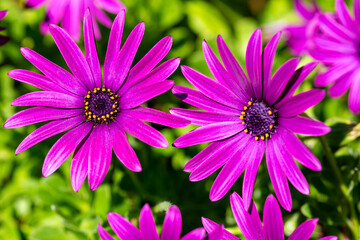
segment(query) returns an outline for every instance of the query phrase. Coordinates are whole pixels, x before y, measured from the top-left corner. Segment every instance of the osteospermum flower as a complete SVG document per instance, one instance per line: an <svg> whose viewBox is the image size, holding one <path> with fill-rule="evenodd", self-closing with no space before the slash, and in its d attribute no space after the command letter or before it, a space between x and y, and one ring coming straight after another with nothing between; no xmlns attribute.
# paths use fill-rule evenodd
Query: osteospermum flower
<svg viewBox="0 0 360 240"><path fill-rule="evenodd" d="M81 20L83 19L86 9L89 8L93 16L92 21L94 28L94 32L97 39L101 38L101 34L97 22L98 21L103 25L109 28L111 27L112 21L103 11L104 10L114 14L117 14L126 7L118 0L26 0L26 6L30 8L38 8L46 5L46 14L44 20L40 26L40 31L45 35L49 29L49 24L57 24L62 23L62 27L77 41L80 39L81 27Z"/></svg>
<svg viewBox="0 0 360 240"><path fill-rule="evenodd" d="M140 214L139 223L139 230L131 223L126 219L116 213L110 212L108 215L108 221L112 229L118 237L122 240L160 240L151 210L148 204L145 204L142 209ZM198 228L190 232L181 238L182 219L180 211L176 205L172 205L168 210L165 217L161 233L161 240L203 240L205 236L206 232L203 228ZM102 240L115 240L101 225L98 225L98 232Z"/></svg>
<svg viewBox="0 0 360 240"><path fill-rule="evenodd" d="M266 161L271 181L281 204L284 208L290 211L292 206L291 196L287 180L291 182L297 190L304 194L309 194L309 187L305 178L296 164L294 158L300 163L308 168L317 171L321 170L321 165L319 161L303 143L293 133L316 136L328 133L331 129L321 122L299 115L307 109L321 101L325 94L324 90L314 89L292 96L297 88L314 68L317 63L310 63L296 70L300 58L291 59L287 62L271 77L273 60L280 36L280 32L272 38L262 53L261 29L254 32L249 41L246 54L246 64L250 82L220 35L217 42L224 67L204 40L203 49L207 64L216 81L186 66L182 66L182 71L185 77L198 91L180 86L174 86L173 92L176 96L186 102L205 111L174 108L169 111L174 114L181 116L190 120L192 124L202 126L174 140L173 145L177 147L185 147L207 142L213 142L185 165L184 170L190 173L190 181L198 181L207 177L224 165L213 185L210 192L210 200L215 201L221 199L228 191L246 167L242 190L246 208L250 206L256 174L266 149Z"/></svg>
<svg viewBox="0 0 360 240"><path fill-rule="evenodd" d="M314 41L315 47L309 52L313 57L328 66L327 71L317 76L315 80L315 85L322 86L331 85L328 92L331 97L336 98L342 95L350 88L348 100L349 108L355 114L360 112L360 53L359 49L360 43L360 0L354 0L354 11L355 19L351 16L347 7L343 0L336 0L336 20L325 14L319 15L320 25L323 34L314 37Z"/></svg>
<svg viewBox="0 0 360 240"><path fill-rule="evenodd" d="M1 35L0 36L0 46L1 46L8 42L9 41L9 37ZM0 10L0 21L5 18L8 13L8 11L6 10ZM4 27L0 27L0 32L4 30L6 29Z"/></svg>
<svg viewBox="0 0 360 240"><path fill-rule="evenodd" d="M271 195L268 196L266 200L263 212L263 223L261 223L260 216L253 201L251 207L248 211L245 207L243 200L235 191L231 196L230 200L232 211L238 226L246 240L280 240L285 239L284 232L283 221L280 208L275 198ZM295 229L293 233L289 236L288 240L309 240L316 226L318 219L312 219L303 223ZM206 218L202 219L205 230L208 232L218 231L220 225ZM238 240L238 238L227 231L223 229L222 237L217 240ZM321 240L337 240L337 236L329 236L318 239Z"/></svg>
<svg viewBox="0 0 360 240"><path fill-rule="evenodd" d="M51 121L34 131L22 141L16 150L17 154L52 136L68 130L52 147L46 156L43 166L42 173L46 177L53 173L66 159L75 150L71 166L71 182L75 191L79 190L86 176L88 176L89 185L92 190L96 189L103 180L109 168L113 150L121 162L132 171L141 171L140 163L129 143L126 136L126 132L130 134L149 145L161 148L168 148L168 142L162 134L152 127L141 121L146 121L174 127L182 127L188 124L187 120L153 109L140 106L148 100L165 92L173 86L174 82L166 79L177 69L180 60L176 58L167 61L153 69L166 55L171 48L172 40L169 36L162 39L130 70L131 65L144 33L144 23L138 24L132 31L122 47L120 48L125 15L124 10L117 16L111 30L108 47L104 64L104 80L102 80L102 74L95 44L89 10L84 18L85 58L80 49L66 32L61 28L55 25L50 25L50 31L56 43L72 74L33 51L23 47L21 51L25 58L41 71L44 75L24 70L17 69L9 72L9 76L19 81L31 84L44 90L26 94L13 101L12 106L37 106L22 111L9 118L4 125L5 128L13 128L45 121Z"/></svg>
<svg viewBox="0 0 360 240"><path fill-rule="evenodd" d="M297 24L291 24L287 26L283 29L286 37L286 42L292 53L296 55L300 55L306 53L309 47L313 47L312 38L318 31L318 23L317 14L321 12L315 0L312 1L312 5L308 6L301 0L292 0L296 11L301 18L301 23Z"/></svg>

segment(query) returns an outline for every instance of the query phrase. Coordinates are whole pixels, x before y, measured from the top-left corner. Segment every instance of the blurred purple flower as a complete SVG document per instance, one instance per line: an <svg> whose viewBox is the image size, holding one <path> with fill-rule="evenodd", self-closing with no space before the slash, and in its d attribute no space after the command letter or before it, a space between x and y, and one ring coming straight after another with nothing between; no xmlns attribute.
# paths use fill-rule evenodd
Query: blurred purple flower
<svg viewBox="0 0 360 240"><path fill-rule="evenodd" d="M174 86L173 93L182 100L205 111L174 108L170 109L170 113L189 119L192 124L202 126L174 140L173 146L181 148L207 142L213 142L184 166L184 171L191 172L189 181L199 181L209 176L222 166L225 165L217 177L210 191L210 200L215 201L220 199L227 193L246 167L243 185L243 195L246 207L249 208L257 172L266 148L266 161L275 192L282 206L290 212L292 205L291 196L287 180L299 191L304 194L309 194L309 187L305 178L296 164L294 158L305 167L317 171L321 170L321 165L319 161L303 143L293 133L315 136L324 135L331 129L321 122L298 115L321 101L325 94L324 90L314 89L292 96L295 91L307 76L315 67L317 63L310 63L296 70L300 58L291 59L287 62L271 77L273 60L281 33L276 34L270 41L262 54L262 44L261 29L254 32L249 41L246 54L246 64L250 82L220 35L217 42L221 58L225 66L222 65L206 42L203 42L203 49L206 61L210 70L216 81L186 66L182 66L182 71L185 77L198 91L180 86Z"/></svg>
<svg viewBox="0 0 360 240"><path fill-rule="evenodd" d="M168 148L168 143L164 136L154 128L141 121L147 121L171 127L182 127L190 124L187 120L150 108L139 106L149 100L167 91L173 86L174 82L166 79L176 70L180 62L179 58L170 59L159 66L153 69L168 53L172 44L172 39L169 35L158 42L134 67L130 69L135 55L143 36L145 27L143 23L138 24L130 34L122 47L120 48L125 15L125 11L121 11L116 18L111 30L108 47L104 64L104 83L102 79L102 74L94 39L90 13L88 10L84 17L85 57L80 49L67 33L61 28L55 25L50 25L50 32L56 43L72 74L33 51L23 47L21 51L25 58L41 71L44 75L25 70L17 69L9 72L9 76L19 81L33 85L44 90L26 94L13 101L12 106L37 106L22 111L9 118L4 125L5 128L14 128L45 121L51 121L33 132L22 141L16 150L17 154L54 135L70 130L59 139L50 150L45 159L42 172L45 178L57 170L60 166L71 154L75 150L71 166L71 180L74 190L78 191L87 175L90 187L93 191L101 184L109 168L113 150L121 162L132 171L142 171L138 158L127 140L126 132L151 146L162 148Z"/></svg>
<svg viewBox="0 0 360 240"><path fill-rule="evenodd" d="M336 21L330 15L322 14L319 16L320 28L324 34L314 37L314 41L315 47L310 53L312 57L328 66L327 71L318 75L315 80L315 85L320 87L328 85L331 85L328 92L331 97L336 98L342 96L346 91L350 89L348 99L349 109L356 114L360 112L360 25L360 0L354 0L354 11L355 19L351 16L347 7L343 0L337 0L335 5L336 11Z"/></svg>
<svg viewBox="0 0 360 240"><path fill-rule="evenodd" d="M96 20L100 22L103 25L109 28L111 27L112 21L102 10L117 14L126 7L118 0L26 0L26 6L30 8L37 8L46 5L46 15L44 21L40 24L40 29L43 34L47 33L49 29L49 24L58 24L62 21L62 26L70 35L73 39L77 41L80 39L81 27L81 20L83 19L86 9L89 8L93 16L92 18L92 22L96 39L101 38L101 34Z"/></svg>
<svg viewBox="0 0 360 240"><path fill-rule="evenodd" d="M252 202L250 209L246 210L243 200L235 191L231 196L230 201L233 214L237 224L245 238L249 240L285 240L284 233L283 221L280 208L275 198L271 195L268 196L265 203L263 214L263 222L262 224L254 202ZM294 231L289 237L288 240L309 240L316 226L318 219L312 219L303 223L298 227ZM206 231L210 233L218 229L220 225L206 218L203 218L203 225ZM227 231L223 229L223 236L220 240L240 240L238 238ZM337 236L330 236L317 239L320 240L337 240Z"/></svg>
<svg viewBox="0 0 360 240"><path fill-rule="evenodd" d="M111 227L117 236L123 240L160 240L151 210L148 204L145 204L141 211L139 221L139 230L133 225L128 220L121 216L115 213L111 212L108 215L108 220ZM203 228L198 228L190 232L181 238L180 239L182 224L182 219L180 211L176 205L172 205L168 210L165 217L162 230L161 236L161 240L203 240L205 236L206 232ZM115 239L109 235L101 225L98 225L98 232L102 240L113 240Z"/></svg>
<svg viewBox="0 0 360 240"><path fill-rule="evenodd" d="M5 44L9 41L9 37L1 35L0 36L0 46L4 45ZM8 11L6 10L0 10L0 21L5 18L8 13ZM7 28L1 27L0 28L0 32L5 30Z"/></svg>
<svg viewBox="0 0 360 240"><path fill-rule="evenodd" d="M300 55L306 53L313 45L312 41L312 37L318 32L318 23L317 14L321 12L315 0L312 0L312 6L306 6L302 0L293 0L294 7L297 12L302 19L302 22L299 24L293 24L286 26L283 30L285 35L287 39L286 41L291 51L295 55Z"/></svg>

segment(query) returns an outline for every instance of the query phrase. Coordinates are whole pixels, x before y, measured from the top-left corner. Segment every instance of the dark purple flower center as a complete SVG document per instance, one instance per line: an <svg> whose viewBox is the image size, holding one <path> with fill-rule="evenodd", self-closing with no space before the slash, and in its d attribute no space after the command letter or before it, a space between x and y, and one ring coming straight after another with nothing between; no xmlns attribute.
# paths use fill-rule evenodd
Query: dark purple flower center
<svg viewBox="0 0 360 240"><path fill-rule="evenodd" d="M118 95L114 94L110 89L102 88L96 88L92 91L89 91L88 94L84 98L84 104L85 102L84 111L88 121L92 121L96 126L97 124L108 123L114 120L119 111L119 99Z"/></svg>
<svg viewBox="0 0 360 240"><path fill-rule="evenodd" d="M269 106L264 102L255 100L254 102L249 101L247 106L244 107L244 111L242 111L240 118L244 121L242 122L245 126L244 132L252 135L256 140L260 140L258 139L264 140L271 137L271 135L275 133L275 128L277 125L277 114L275 110Z"/></svg>

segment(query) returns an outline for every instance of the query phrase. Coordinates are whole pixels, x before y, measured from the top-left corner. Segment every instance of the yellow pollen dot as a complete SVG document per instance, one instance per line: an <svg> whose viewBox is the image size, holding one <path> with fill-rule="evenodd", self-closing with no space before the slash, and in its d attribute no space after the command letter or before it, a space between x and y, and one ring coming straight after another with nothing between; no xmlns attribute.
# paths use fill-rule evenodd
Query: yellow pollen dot
<svg viewBox="0 0 360 240"><path fill-rule="evenodd" d="M97 118L96 117L96 115L92 115L93 119Z"/></svg>
<svg viewBox="0 0 360 240"><path fill-rule="evenodd" d="M90 98L90 97L89 93L88 96L87 94L85 98Z"/></svg>
<svg viewBox="0 0 360 240"><path fill-rule="evenodd" d="M109 118L111 116L108 114L106 114L106 117Z"/></svg>
<svg viewBox="0 0 360 240"><path fill-rule="evenodd" d="M270 109L268 112L269 115L272 115L273 113Z"/></svg>
<svg viewBox="0 0 360 240"><path fill-rule="evenodd" d="M116 105L114 104L113 103L112 108L116 108Z"/></svg>
<svg viewBox="0 0 360 240"><path fill-rule="evenodd" d="M109 97L113 100L115 99L113 96Z"/></svg>
<svg viewBox="0 0 360 240"><path fill-rule="evenodd" d="M268 132L267 134L266 132L265 137L268 138L269 136Z"/></svg>
<svg viewBox="0 0 360 240"><path fill-rule="evenodd" d="M102 120L106 122L108 120L106 118Z"/></svg>
<svg viewBox="0 0 360 240"><path fill-rule="evenodd" d="M247 114L243 111L240 113L243 115Z"/></svg>
<svg viewBox="0 0 360 240"><path fill-rule="evenodd" d="M100 117L104 119L105 119L105 118L104 114L103 116Z"/></svg>
<svg viewBox="0 0 360 240"><path fill-rule="evenodd" d="M257 137L256 135L255 140L258 141L259 139L258 135Z"/></svg>
<svg viewBox="0 0 360 240"><path fill-rule="evenodd" d="M87 106L85 106L86 111L89 107Z"/></svg>
<svg viewBox="0 0 360 240"><path fill-rule="evenodd" d="M110 112L111 115L115 114L113 113L115 112Z"/></svg>
<svg viewBox="0 0 360 240"><path fill-rule="evenodd" d="M113 111L116 113L119 111L117 110Z"/></svg>
<svg viewBox="0 0 360 240"><path fill-rule="evenodd" d="M243 126L245 123L243 120L242 122Z"/></svg>
<svg viewBox="0 0 360 240"><path fill-rule="evenodd" d="M116 93L115 97L117 98L118 96Z"/></svg>
<svg viewBox="0 0 360 240"><path fill-rule="evenodd" d="M249 106L253 104L252 103L250 100L248 103Z"/></svg>
<svg viewBox="0 0 360 240"><path fill-rule="evenodd" d="M107 91L110 92L111 91L108 87Z"/></svg>
<svg viewBox="0 0 360 240"><path fill-rule="evenodd" d="M266 138L263 136L260 137L262 141L263 140Z"/></svg>
<svg viewBox="0 0 360 240"><path fill-rule="evenodd" d="M100 121L100 118L98 116L97 120Z"/></svg>
<svg viewBox="0 0 360 240"><path fill-rule="evenodd" d="M93 113L90 111L87 113L90 115Z"/></svg>
<svg viewBox="0 0 360 240"><path fill-rule="evenodd" d="M97 91L97 89L93 89L95 90L92 92L96 93Z"/></svg>
<svg viewBox="0 0 360 240"><path fill-rule="evenodd" d="M244 118L244 116L240 116L240 119L243 120Z"/></svg>
<svg viewBox="0 0 360 240"><path fill-rule="evenodd" d="M102 91L105 92L107 90L104 88L102 88Z"/></svg>
<svg viewBox="0 0 360 240"><path fill-rule="evenodd" d="M88 103L86 100L85 105L89 105L89 101Z"/></svg>
<svg viewBox="0 0 360 240"><path fill-rule="evenodd" d="M244 110L247 110L249 108L246 106L244 106Z"/></svg>
<svg viewBox="0 0 360 240"><path fill-rule="evenodd" d="M248 129L244 129L244 132L247 133L250 131Z"/></svg>
<svg viewBox="0 0 360 240"><path fill-rule="evenodd" d="M273 125L270 125L269 128L272 129L273 129Z"/></svg>
<svg viewBox="0 0 360 240"><path fill-rule="evenodd" d="M99 91L100 91L100 88L95 88Z"/></svg>

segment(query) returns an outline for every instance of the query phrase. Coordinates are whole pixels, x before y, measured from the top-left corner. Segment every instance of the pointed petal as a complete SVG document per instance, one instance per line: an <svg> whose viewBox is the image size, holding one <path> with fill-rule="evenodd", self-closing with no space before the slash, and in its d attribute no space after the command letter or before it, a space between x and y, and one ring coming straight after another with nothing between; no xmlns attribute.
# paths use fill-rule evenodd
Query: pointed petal
<svg viewBox="0 0 360 240"><path fill-rule="evenodd" d="M261 30L257 28L251 36L248 43L246 53L246 66L249 78L254 90L255 96L258 100L262 98L262 84L263 86L262 77L262 59L261 55L262 51L262 41Z"/></svg>
<svg viewBox="0 0 360 240"><path fill-rule="evenodd" d="M83 140L77 147L75 150L73 158L71 164L70 174L71 182L73 188L75 192L79 191L88 173L89 152L90 148L90 142L89 137L87 137L83 139Z"/></svg>
<svg viewBox="0 0 360 240"><path fill-rule="evenodd" d="M305 4L301 1L303 0L294 0L294 6L297 12L304 18L308 20L309 20L314 16L313 11L310 11L306 5L305 7Z"/></svg>
<svg viewBox="0 0 360 240"><path fill-rule="evenodd" d="M158 240L160 239L156 229L156 224L155 224L151 209L150 208L148 204L145 204L141 210L139 221L140 228L140 232L141 232L143 236L146 236L147 240Z"/></svg>
<svg viewBox="0 0 360 240"><path fill-rule="evenodd" d="M204 217L202 217L202 223L205 229L209 234L217 229L220 225L216 223L211 220ZM224 229L222 233L223 234L222 237L224 237L220 240L239 240L239 238L238 238L226 230ZM218 239L217 238L213 238L213 239L214 240ZM212 239L208 239L211 240L213 240Z"/></svg>
<svg viewBox="0 0 360 240"><path fill-rule="evenodd" d="M294 132L300 134L315 136L319 136L324 135L330 132L331 128L327 126L322 122L307 117L297 116L296 117L290 118L279 118L279 125L283 126L292 132Z"/></svg>
<svg viewBox="0 0 360 240"><path fill-rule="evenodd" d="M350 31L339 23L331 16L327 14L320 14L319 17L320 25L323 31L327 33L328 36L330 36L337 41L343 41L347 42L356 40L357 38L354 32Z"/></svg>
<svg viewBox="0 0 360 240"><path fill-rule="evenodd" d="M283 240L284 238L284 232L283 221L280 208L274 196L273 195L269 195L266 200L264 208L263 217L263 223L265 235L269 238L267 239L272 239Z"/></svg>
<svg viewBox="0 0 360 240"><path fill-rule="evenodd" d="M99 224L98 225L98 233L101 239L104 240L115 240L110 234L106 232L104 228Z"/></svg>
<svg viewBox="0 0 360 240"><path fill-rule="evenodd" d="M352 84L349 93L349 107L350 111L356 114L360 112L360 81L358 81L358 79L360 75L360 71L358 70L356 70L357 73L352 76L354 80L353 79Z"/></svg>
<svg viewBox="0 0 360 240"><path fill-rule="evenodd" d="M318 221L318 219L312 219L303 223L298 227L295 230L289 237L288 240L309 240L315 228Z"/></svg>
<svg viewBox="0 0 360 240"><path fill-rule="evenodd" d="M178 239L180 238L182 223L182 219L180 211L176 205L172 205L168 210L165 216L163 227L161 235L161 240L173 240Z"/></svg>
<svg viewBox="0 0 360 240"><path fill-rule="evenodd" d="M349 29L355 29L358 27L350 14L350 13L344 1L345 0L336 0L335 4L336 14L337 17L341 23Z"/></svg>
<svg viewBox="0 0 360 240"><path fill-rule="evenodd" d="M196 229L195 229L188 233L179 240L203 240L205 238L206 232L204 228L198 228Z"/></svg>
<svg viewBox="0 0 360 240"><path fill-rule="evenodd" d="M264 69L263 70L263 83L264 91L263 93L266 97L268 92L271 88L270 84L272 73L272 69L275 55L277 46L281 36L281 32L277 32L271 39L264 49L263 58Z"/></svg>
<svg viewBox="0 0 360 240"><path fill-rule="evenodd" d="M109 213L108 214L108 220L111 227L118 237L122 239L123 240L145 240L139 230L128 221L128 220L121 216L115 213L111 212Z"/></svg>

